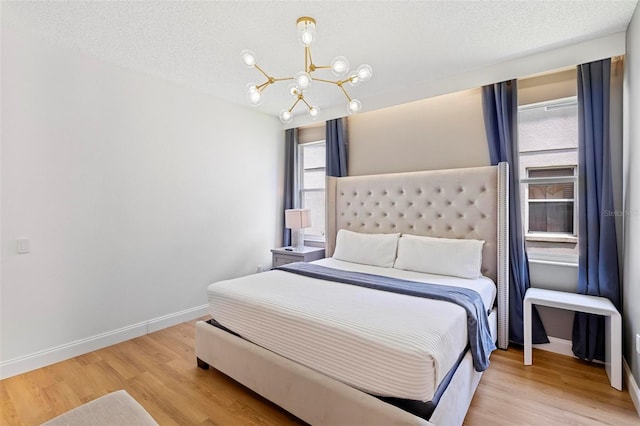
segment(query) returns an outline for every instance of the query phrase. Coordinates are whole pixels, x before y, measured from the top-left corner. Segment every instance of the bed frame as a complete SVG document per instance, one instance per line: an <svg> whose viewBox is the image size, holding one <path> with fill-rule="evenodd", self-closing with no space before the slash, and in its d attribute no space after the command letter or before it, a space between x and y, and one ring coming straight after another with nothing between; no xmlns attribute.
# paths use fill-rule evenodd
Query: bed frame
<svg viewBox="0 0 640 426"><path fill-rule="evenodd" d="M471 238L484 240L482 273L495 281L498 287L497 308L490 314L490 323L499 348L506 349L508 345L508 164L502 162L497 166L337 178L327 177L327 191L326 256L332 256L338 229L369 233L397 232L447 238ZM404 425L458 425L462 423L482 374L473 369L470 353L466 353L429 422L329 377L199 320L196 324L195 350L200 368L214 367L310 424L317 425L353 425L357 424Z"/></svg>

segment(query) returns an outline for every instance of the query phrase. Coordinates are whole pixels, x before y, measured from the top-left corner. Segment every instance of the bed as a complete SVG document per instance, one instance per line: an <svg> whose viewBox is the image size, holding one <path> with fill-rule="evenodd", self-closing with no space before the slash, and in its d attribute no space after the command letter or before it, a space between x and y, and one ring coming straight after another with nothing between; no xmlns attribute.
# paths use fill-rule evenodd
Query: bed
<svg viewBox="0 0 640 426"><path fill-rule="evenodd" d="M482 374L478 353L467 346L473 335L464 309L450 303L402 294L382 292L371 286L351 286L339 282L349 275L385 276L413 289L415 282L426 283L435 287L456 286L456 291L466 285L478 296L490 337L504 350L508 344L507 164L498 166L327 179L326 258L311 265L292 266L306 271L277 270L212 284L208 290L214 325L200 320L196 325L196 354L200 368L212 366L311 424L461 424ZM474 279L433 274L407 266L418 257L410 249L430 237L460 242L484 241L477 267L481 276ZM394 235L398 237L392 260L375 255L373 260L357 258L377 250L356 250L363 241L373 247L387 247ZM335 280L308 274L326 270L339 275ZM423 404L416 409L406 402Z"/></svg>

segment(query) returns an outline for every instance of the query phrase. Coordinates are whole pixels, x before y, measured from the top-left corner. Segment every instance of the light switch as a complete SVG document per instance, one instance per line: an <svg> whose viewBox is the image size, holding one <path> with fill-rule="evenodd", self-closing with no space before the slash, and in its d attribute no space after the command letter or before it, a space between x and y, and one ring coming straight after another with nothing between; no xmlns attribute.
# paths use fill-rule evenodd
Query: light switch
<svg viewBox="0 0 640 426"><path fill-rule="evenodd" d="M17 240L17 253L19 254L23 254L30 253L30 248L31 250L30 244L30 240L26 238L22 238Z"/></svg>

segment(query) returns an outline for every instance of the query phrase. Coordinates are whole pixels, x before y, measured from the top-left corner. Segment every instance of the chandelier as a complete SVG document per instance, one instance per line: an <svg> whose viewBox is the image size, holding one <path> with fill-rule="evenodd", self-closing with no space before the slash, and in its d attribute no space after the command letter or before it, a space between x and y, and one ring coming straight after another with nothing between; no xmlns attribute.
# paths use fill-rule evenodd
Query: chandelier
<svg viewBox="0 0 640 426"><path fill-rule="evenodd" d="M372 67L366 64L361 65L354 71L349 71L349 63L345 57L341 56L335 57L330 65L319 66L313 62L310 45L314 40L316 35L314 18L308 17L299 17L296 23L300 39L304 47L304 70L296 73L291 77L276 78L269 74L257 64L256 54L249 50L242 50L241 55L242 59L246 65L259 71L267 80L260 84L249 83L247 91L247 96L250 103L255 106L260 105L262 98L262 92L269 86L280 81L292 81L289 85L289 93L294 97L293 104L287 109L283 109L279 114L280 119L284 124L292 121L294 108L301 103L307 107L307 113L311 119L317 119L320 112L319 108L309 103L305 97L306 92L315 82L333 85L340 89L347 99L347 113L352 114L357 113L363 108L360 100L351 98L344 85L357 86L360 82L369 80L372 75ZM319 78L311 75L320 69L330 69L335 76L342 79L335 80Z"/></svg>

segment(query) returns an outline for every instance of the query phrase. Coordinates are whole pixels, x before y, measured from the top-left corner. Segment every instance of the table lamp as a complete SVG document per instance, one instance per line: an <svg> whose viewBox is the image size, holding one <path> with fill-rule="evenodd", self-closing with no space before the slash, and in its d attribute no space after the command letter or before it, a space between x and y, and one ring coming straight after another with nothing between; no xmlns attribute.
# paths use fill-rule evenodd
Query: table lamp
<svg viewBox="0 0 640 426"><path fill-rule="evenodd" d="M291 229L296 232L297 236L295 250L298 251L302 251L304 247L304 228L307 228L311 226L311 217L309 209L287 209L285 212L285 227Z"/></svg>

